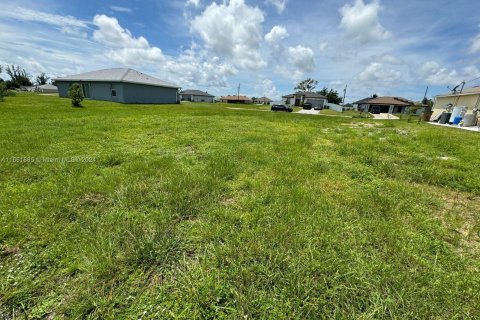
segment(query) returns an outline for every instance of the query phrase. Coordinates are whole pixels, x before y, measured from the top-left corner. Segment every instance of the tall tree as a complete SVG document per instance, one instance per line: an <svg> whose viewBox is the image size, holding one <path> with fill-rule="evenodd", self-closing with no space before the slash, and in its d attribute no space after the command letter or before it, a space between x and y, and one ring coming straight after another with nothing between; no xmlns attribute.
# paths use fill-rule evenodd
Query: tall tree
<svg viewBox="0 0 480 320"><path fill-rule="evenodd" d="M372 95L371 98L375 99L379 97L378 96L376 93Z"/></svg>
<svg viewBox="0 0 480 320"><path fill-rule="evenodd" d="M323 89L317 92L317 93L327 97L329 103L338 104L342 103L342 97L340 97L339 93L335 90L324 87Z"/></svg>
<svg viewBox="0 0 480 320"><path fill-rule="evenodd" d="M312 92L316 87L318 85L318 81L310 78L304 80L297 84L297 85L294 89L296 90L308 92Z"/></svg>
<svg viewBox="0 0 480 320"><path fill-rule="evenodd" d="M19 66L18 66L10 65L12 66L7 66L6 72L10 77L11 78L10 85L11 87L15 87L17 88L21 86L31 86L33 85L28 74L24 69Z"/></svg>
<svg viewBox="0 0 480 320"><path fill-rule="evenodd" d="M43 85L47 84L50 79L45 73L41 73L40 75L36 77L35 83L38 85Z"/></svg>

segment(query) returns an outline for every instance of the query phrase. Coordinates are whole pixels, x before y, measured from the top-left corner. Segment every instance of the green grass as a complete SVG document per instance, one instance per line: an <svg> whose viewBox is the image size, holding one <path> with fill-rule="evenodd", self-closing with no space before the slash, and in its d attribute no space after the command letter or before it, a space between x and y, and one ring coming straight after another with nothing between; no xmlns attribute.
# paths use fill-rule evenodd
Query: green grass
<svg viewBox="0 0 480 320"><path fill-rule="evenodd" d="M323 318L480 319L480 176L478 172L480 136L476 133L445 129L416 122L338 118L227 109L223 104L197 104L162 106L125 105L84 100L84 108L72 108L68 99L22 93L0 104L0 319L206 319L318 319Z"/></svg>

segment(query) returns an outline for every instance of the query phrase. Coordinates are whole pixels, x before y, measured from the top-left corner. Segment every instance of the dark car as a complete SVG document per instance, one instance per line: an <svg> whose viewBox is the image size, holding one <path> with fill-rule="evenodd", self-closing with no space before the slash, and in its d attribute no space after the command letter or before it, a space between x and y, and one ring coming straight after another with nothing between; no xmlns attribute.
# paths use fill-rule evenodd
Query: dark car
<svg viewBox="0 0 480 320"><path fill-rule="evenodd" d="M308 103L304 103L303 108L303 109L307 110L311 110L313 107L313 105L311 103L307 102Z"/></svg>
<svg viewBox="0 0 480 320"><path fill-rule="evenodd" d="M374 114L380 114L381 112L381 108L378 106L373 106L372 109L371 113Z"/></svg>
<svg viewBox="0 0 480 320"><path fill-rule="evenodd" d="M271 111L277 111L292 112L293 110L292 108L285 105L274 105L271 107Z"/></svg>

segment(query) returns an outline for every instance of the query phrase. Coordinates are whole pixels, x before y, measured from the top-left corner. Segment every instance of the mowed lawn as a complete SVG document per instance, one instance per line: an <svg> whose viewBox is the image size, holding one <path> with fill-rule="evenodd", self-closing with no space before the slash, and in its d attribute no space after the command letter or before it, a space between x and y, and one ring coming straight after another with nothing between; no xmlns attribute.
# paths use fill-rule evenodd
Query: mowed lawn
<svg viewBox="0 0 480 320"><path fill-rule="evenodd" d="M230 109L223 104L153 105L128 105L84 100L84 108L71 108L69 99L20 93L0 104L0 319L302 319L342 318L480 319L480 134L404 121L375 122L369 119L352 119Z"/></svg>

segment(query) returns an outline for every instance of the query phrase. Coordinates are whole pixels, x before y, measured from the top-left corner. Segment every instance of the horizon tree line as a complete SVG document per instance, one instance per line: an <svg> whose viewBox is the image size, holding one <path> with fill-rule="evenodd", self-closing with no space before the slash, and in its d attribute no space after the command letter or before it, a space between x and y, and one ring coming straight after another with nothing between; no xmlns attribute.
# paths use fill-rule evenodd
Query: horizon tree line
<svg viewBox="0 0 480 320"><path fill-rule="evenodd" d="M25 69L18 65L12 65L7 65L4 67L0 65L0 74L4 71L10 78L10 80L5 80L0 77L0 83L4 83L5 87L8 89L14 89L19 88L24 86L29 87L35 85L42 85L46 84L51 83L51 78L49 77L43 72L32 79L32 77Z"/></svg>

